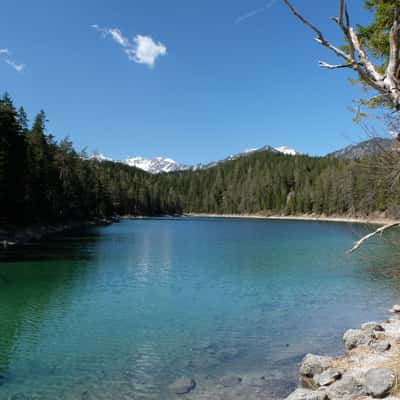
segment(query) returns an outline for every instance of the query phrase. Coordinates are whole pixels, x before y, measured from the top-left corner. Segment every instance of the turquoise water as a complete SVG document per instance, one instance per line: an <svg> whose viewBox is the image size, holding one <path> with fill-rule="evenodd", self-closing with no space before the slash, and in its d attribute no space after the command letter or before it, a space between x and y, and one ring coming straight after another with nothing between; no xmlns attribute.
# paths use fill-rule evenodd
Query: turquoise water
<svg viewBox="0 0 400 400"><path fill-rule="evenodd" d="M354 256L344 254L355 239L369 229L361 225L292 221L176 218L132 220L57 237L45 243L7 252L0 259L0 399L23 398L47 400L62 399L168 399L167 385L182 375L193 376L200 384L206 379L233 373L262 373L271 384L265 388L279 398L288 393L296 382L297 364L306 352L334 354L342 351L341 337L345 329L371 319L384 319L390 305L399 301L400 287L396 265L380 245L375 245L373 256L366 250Z"/></svg>

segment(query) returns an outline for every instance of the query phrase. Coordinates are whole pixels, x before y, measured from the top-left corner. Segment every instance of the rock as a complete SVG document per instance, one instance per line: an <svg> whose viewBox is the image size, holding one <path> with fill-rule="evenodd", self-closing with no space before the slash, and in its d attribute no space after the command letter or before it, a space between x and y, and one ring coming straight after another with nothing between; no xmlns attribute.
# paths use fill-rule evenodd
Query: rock
<svg viewBox="0 0 400 400"><path fill-rule="evenodd" d="M371 395L375 398L382 398L389 394L395 383L396 379L396 374L392 369L388 368L373 368L368 371L365 375L365 380L366 390L367 394Z"/></svg>
<svg viewBox="0 0 400 400"><path fill-rule="evenodd" d="M400 313L400 305L397 305L397 304L393 306L390 310L390 312L395 313Z"/></svg>
<svg viewBox="0 0 400 400"><path fill-rule="evenodd" d="M361 345L367 345L371 342L372 338L371 332L368 332L364 330L358 329L350 329L345 332L343 339L345 346L347 350L350 350Z"/></svg>
<svg viewBox="0 0 400 400"><path fill-rule="evenodd" d="M380 324L374 321L370 321L372 322L367 322L362 324L361 327L362 330L364 330L372 332L376 331L379 332L383 332L384 330L383 326Z"/></svg>
<svg viewBox="0 0 400 400"><path fill-rule="evenodd" d="M322 372L330 367L332 362L332 358L328 357L311 354L307 354L303 359L300 368L300 374L304 376L311 377L317 374L321 374Z"/></svg>
<svg viewBox="0 0 400 400"><path fill-rule="evenodd" d="M327 392L329 399L335 399L345 397L361 396L361 395L365 394L365 389L362 383L352 375L344 375L341 379L337 381L330 385Z"/></svg>
<svg viewBox="0 0 400 400"><path fill-rule="evenodd" d="M89 391L86 391L82 393L81 396L81 400L91 400L92 398L92 397Z"/></svg>
<svg viewBox="0 0 400 400"><path fill-rule="evenodd" d="M332 360L330 357L320 356L312 354L307 354L303 359L299 370L300 376L300 381L301 385L305 388L313 388L316 386L314 380L313 381L314 376L319 375L329 368L331 366Z"/></svg>
<svg viewBox="0 0 400 400"><path fill-rule="evenodd" d="M325 392L324 391L312 390L300 388L298 388L285 399L286 400L327 400L327 396Z"/></svg>
<svg viewBox="0 0 400 400"><path fill-rule="evenodd" d="M337 380L341 378L341 373L337 370L334 368L328 368L328 369L319 375L317 375L314 379L315 383L319 386L328 386L335 382Z"/></svg>
<svg viewBox="0 0 400 400"><path fill-rule="evenodd" d="M225 376L221 378L220 378L218 382L221 385L224 387L233 387L240 384L242 382L242 378L238 376Z"/></svg>
<svg viewBox="0 0 400 400"><path fill-rule="evenodd" d="M385 340L381 341L373 342L370 346L374 351L379 352L384 352L390 349L391 345L389 341Z"/></svg>
<svg viewBox="0 0 400 400"><path fill-rule="evenodd" d="M180 377L172 384L168 386L169 390L174 393L179 395L180 394L185 394L190 392L196 387L196 383L193 378L184 377Z"/></svg>

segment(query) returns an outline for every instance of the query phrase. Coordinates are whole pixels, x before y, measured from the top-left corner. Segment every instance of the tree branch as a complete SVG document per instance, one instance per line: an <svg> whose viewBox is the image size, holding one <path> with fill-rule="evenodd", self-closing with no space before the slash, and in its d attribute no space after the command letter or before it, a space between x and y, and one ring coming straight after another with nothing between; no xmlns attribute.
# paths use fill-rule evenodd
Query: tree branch
<svg viewBox="0 0 400 400"><path fill-rule="evenodd" d="M316 41L329 49L347 62L336 65L328 64L324 62L319 62L320 66L328 69L353 68L358 74L361 80L387 98L393 104L397 111L400 111L400 63L399 54L400 50L399 35L399 12L396 12L393 24L389 34L390 52L390 56L388 65L385 75L379 73L378 69L371 61L367 53L363 47L357 33L350 25L350 18L345 0L340 0L339 7L339 16L333 19L337 24L344 34L349 48L349 53L335 46L328 41L317 27L306 18L298 12L289 0L284 0L284 2L295 16L303 23L317 34Z"/></svg>
<svg viewBox="0 0 400 400"><path fill-rule="evenodd" d="M321 67L331 69L349 68L354 68L354 64L353 63L335 64L329 64L323 61L320 61L318 62Z"/></svg>
<svg viewBox="0 0 400 400"><path fill-rule="evenodd" d="M348 252L348 253L352 253L358 249L359 249L362 244L366 241L375 236L378 234L382 234L383 232L393 228L399 227L400 226L400 222L395 222L383 226L370 233L366 235L356 242L352 248Z"/></svg>
<svg viewBox="0 0 400 400"><path fill-rule="evenodd" d="M396 11L393 23L389 33L389 38L390 50L389 63L387 69L387 74L389 75L396 76L397 70L399 66L399 13L400 12Z"/></svg>

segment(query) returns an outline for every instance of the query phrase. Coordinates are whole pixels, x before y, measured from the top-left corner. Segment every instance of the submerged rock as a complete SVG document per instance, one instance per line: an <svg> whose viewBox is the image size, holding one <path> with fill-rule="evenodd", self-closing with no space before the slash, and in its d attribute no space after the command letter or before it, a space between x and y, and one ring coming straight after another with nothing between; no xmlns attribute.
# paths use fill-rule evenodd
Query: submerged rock
<svg viewBox="0 0 400 400"><path fill-rule="evenodd" d="M190 392L196 387L196 383L193 378L183 377L179 377L175 382L168 386L169 390L174 393L179 395L180 394L185 394Z"/></svg>
<svg viewBox="0 0 400 400"><path fill-rule="evenodd" d="M365 330L359 329L350 329L345 332L343 339L345 346L347 350L350 350L357 347L361 345L368 345L372 340L372 332L369 332Z"/></svg>
<svg viewBox="0 0 400 400"><path fill-rule="evenodd" d="M262 387L266 386L268 382L264 376L256 377L253 376L246 381L247 385L253 387Z"/></svg>
<svg viewBox="0 0 400 400"><path fill-rule="evenodd" d="M368 371L365 376L366 386L366 390L367 394L371 395L375 398L382 398L389 394L395 383L396 379L396 374L392 369L388 368L373 368Z"/></svg>
<svg viewBox="0 0 400 400"><path fill-rule="evenodd" d="M226 387L233 387L237 385L241 384L242 380L243 379L239 376L225 376L221 378L220 378L218 382L221 386Z"/></svg>

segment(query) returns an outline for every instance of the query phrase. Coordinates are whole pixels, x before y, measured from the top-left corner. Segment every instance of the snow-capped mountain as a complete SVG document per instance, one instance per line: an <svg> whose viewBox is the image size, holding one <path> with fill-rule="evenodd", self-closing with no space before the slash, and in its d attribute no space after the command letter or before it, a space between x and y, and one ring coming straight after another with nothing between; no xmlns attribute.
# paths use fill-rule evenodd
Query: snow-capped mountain
<svg viewBox="0 0 400 400"><path fill-rule="evenodd" d="M170 158L157 157L155 158L149 159L141 157L131 157L124 161L123 162L130 166L136 167L145 171L155 174L165 172L171 172L175 171L188 169L190 167L185 165L177 163L176 161Z"/></svg>
<svg viewBox="0 0 400 400"><path fill-rule="evenodd" d="M300 154L295 149L285 146L280 146L275 148L277 151L287 155L296 155Z"/></svg>
<svg viewBox="0 0 400 400"><path fill-rule="evenodd" d="M105 154L99 153L95 153L89 158L91 159L102 162L103 161L113 161L113 159L104 155Z"/></svg>
<svg viewBox="0 0 400 400"><path fill-rule="evenodd" d="M239 153L230 155L224 159L204 164L199 164L192 166L181 164L170 158L158 157L153 158L135 157L131 157L121 161L116 161L124 163L130 166L138 168L150 173L154 174L178 171L190 169L194 170L210 168L222 162L233 160L257 152L268 151L277 153L277 152L289 155L295 155L300 154L295 150L286 146L281 146L275 148L267 145L259 148L253 148L247 149ZM101 162L104 161L115 161L101 153L95 153L90 158Z"/></svg>

